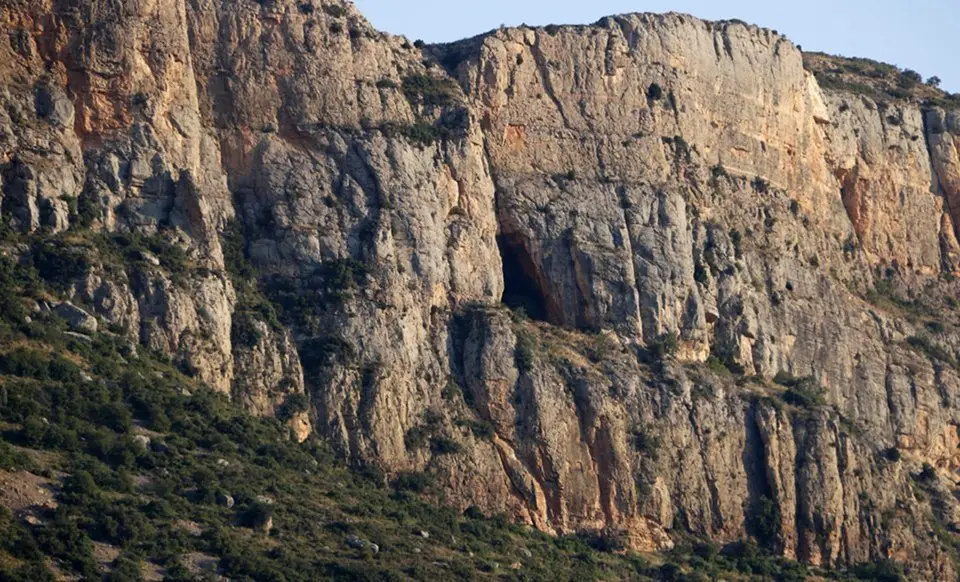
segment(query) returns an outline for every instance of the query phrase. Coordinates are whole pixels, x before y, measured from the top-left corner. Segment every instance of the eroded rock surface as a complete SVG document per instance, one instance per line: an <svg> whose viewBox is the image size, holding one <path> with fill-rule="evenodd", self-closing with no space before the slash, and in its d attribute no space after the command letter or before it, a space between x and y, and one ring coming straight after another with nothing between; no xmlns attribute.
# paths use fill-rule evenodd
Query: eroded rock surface
<svg viewBox="0 0 960 582"><path fill-rule="evenodd" d="M610 16L591 26L503 29L452 45L421 48L373 29L351 5L338 2L159 0L153 2L15 2L0 11L0 165L5 253L44 261L75 248L88 258L59 273L61 294L114 332L172 357L181 369L261 415L280 417L301 441L315 431L352 460L378 463L389 472L430 471L438 502L502 513L550 532L619 531L636 548L665 548L687 533L727 542L754 534L787 556L818 564L844 564L891 556L941 580L952 567L938 532L954 525L960 388L956 366L957 222L960 217L960 120L956 111L821 87L795 45L775 32L737 22L709 23L678 14Z"/></svg>

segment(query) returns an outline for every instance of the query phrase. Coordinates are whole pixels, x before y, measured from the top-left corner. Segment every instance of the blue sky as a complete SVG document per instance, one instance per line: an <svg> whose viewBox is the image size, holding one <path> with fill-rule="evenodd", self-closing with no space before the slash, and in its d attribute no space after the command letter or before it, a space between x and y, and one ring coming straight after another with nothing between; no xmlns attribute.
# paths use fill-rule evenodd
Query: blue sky
<svg viewBox="0 0 960 582"><path fill-rule="evenodd" d="M630 12L656 12L677 11L712 20L736 18L777 30L808 51L820 51L847 56L865 57L916 70L926 78L935 75L940 77L946 90L960 93L960 0L810 0L785 2L781 0L551 0L354 0L357 6L378 29L429 42L451 41L475 35L502 25L591 23L606 15Z"/></svg>

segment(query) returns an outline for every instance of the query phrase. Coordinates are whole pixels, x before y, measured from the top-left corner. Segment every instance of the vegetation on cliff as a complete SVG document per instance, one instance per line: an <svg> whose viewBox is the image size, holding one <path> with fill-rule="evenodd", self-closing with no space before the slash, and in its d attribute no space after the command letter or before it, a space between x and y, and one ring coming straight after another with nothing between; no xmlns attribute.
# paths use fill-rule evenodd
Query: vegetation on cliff
<svg viewBox="0 0 960 582"><path fill-rule="evenodd" d="M867 96L877 102L894 101L915 101L928 106L937 106L949 109L960 108L960 93L952 94L939 88L940 79L935 76L924 79L918 72L865 58L848 58L807 51L804 55L804 67L814 73L820 86L825 89L838 90Z"/></svg>
<svg viewBox="0 0 960 582"><path fill-rule="evenodd" d="M591 579L705 580L714 578L803 580L811 571L802 565L768 555L752 540L719 547L694 539L663 555L641 555L626 551L621 534L612 532L553 537L470 508L463 514L429 504L434 490L431 472L403 474L389 481L373 467L347 467L316 437L298 445L278 420L255 418L169 364L169 360L108 331L83 334L70 332L55 314L33 304L56 295L57 274L4 256L0 261L0 299L4 304L0 324L0 481L40 483L41 496L20 498L0 491L0 580L53 580L65 574L112 581L216 579L283 581L330 579L373 580L504 579L508 580ZM898 566L884 563L833 577L898 580ZM62 249L43 256L57 263L87 255Z"/></svg>

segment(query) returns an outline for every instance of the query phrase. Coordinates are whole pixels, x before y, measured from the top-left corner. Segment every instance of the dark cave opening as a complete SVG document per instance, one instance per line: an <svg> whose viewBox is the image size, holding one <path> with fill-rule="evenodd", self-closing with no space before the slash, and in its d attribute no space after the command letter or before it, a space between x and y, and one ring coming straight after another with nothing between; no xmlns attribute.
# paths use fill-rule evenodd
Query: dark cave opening
<svg viewBox="0 0 960 582"><path fill-rule="evenodd" d="M502 298L502 303L514 310L522 309L531 319L542 321L548 321L547 301L535 276L535 267L521 241L516 236L498 236L497 241L503 265L504 290Z"/></svg>

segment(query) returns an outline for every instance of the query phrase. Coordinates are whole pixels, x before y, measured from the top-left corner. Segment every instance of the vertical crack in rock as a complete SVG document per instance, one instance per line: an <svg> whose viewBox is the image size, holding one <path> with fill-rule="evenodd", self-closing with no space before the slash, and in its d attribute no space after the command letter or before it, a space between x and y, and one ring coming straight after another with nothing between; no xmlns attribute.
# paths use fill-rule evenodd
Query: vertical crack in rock
<svg viewBox="0 0 960 582"><path fill-rule="evenodd" d="M724 517L721 505L719 487L718 489L716 475L711 471L707 471L705 478L706 483L710 496L709 506L710 510L710 525L714 531L721 531L724 527ZM695 408L691 406L687 415L688 420L698 440L700 461L705 468L709 466L709 454L707 443L710 435L703 435L700 424L697 420Z"/></svg>
<svg viewBox="0 0 960 582"><path fill-rule="evenodd" d="M943 198L946 210L951 219L954 238L960 238L960 188L960 162L957 158L957 137L948 132L949 114L937 108L922 110L923 137L929 157L932 173L931 179L934 192Z"/></svg>
<svg viewBox="0 0 960 582"><path fill-rule="evenodd" d="M837 177L841 186L841 199L848 218L858 239L862 239L864 226L863 221L863 211L862 207L863 201L861 194L858 189L857 184L859 169L859 165L849 170L837 170Z"/></svg>
<svg viewBox="0 0 960 582"><path fill-rule="evenodd" d="M752 535L757 536L763 543L775 544L777 540L768 539L770 535L779 535L780 523L773 523L773 512L779 515L779 500L775 499L768 476L768 457L765 451L765 445L758 419L757 402L750 403L745 415L745 440L742 460L747 478L748 497L745 501L744 512L746 519L746 530ZM778 529L775 533L772 528Z"/></svg>

